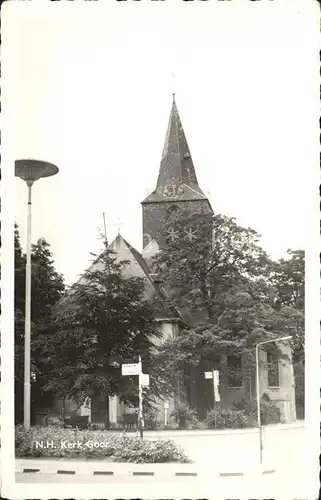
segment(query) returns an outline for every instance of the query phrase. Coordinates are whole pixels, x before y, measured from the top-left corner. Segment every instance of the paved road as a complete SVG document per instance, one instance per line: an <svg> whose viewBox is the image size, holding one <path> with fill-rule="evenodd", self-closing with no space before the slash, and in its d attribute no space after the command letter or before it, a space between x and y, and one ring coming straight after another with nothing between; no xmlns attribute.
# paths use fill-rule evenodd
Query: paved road
<svg viewBox="0 0 321 500"><path fill-rule="evenodd" d="M203 467L215 470L232 469L251 470L257 466L259 462L259 436L258 432L247 433L208 435L209 434L195 436L191 435L177 436L168 437L183 447L183 448L191 459ZM270 428L265 428L263 434L263 461L267 468L272 467L283 471L289 469L297 471L303 467L304 459L304 443L305 439L304 428L300 427L286 430L282 430L272 427ZM149 437L147 435L145 439L154 439L154 437ZM161 440L168 438L162 436Z"/></svg>
<svg viewBox="0 0 321 500"><path fill-rule="evenodd" d="M98 462L95 466L91 463L91 473L88 469L90 462L63 459L59 461L43 460L16 461L17 465L17 471L22 471L22 461L25 467L39 467L41 461L41 472L33 473L27 473L17 472L15 481L29 483L111 484L170 484L182 484L186 487L208 484L209 492L214 488L228 487L229 496L234 488L237 495L238 488L256 484L264 494L265 498L279 496L281 491L292 493L292 498L304 497L304 428L297 428L286 430L280 430L276 428L267 428L264 433L264 461L265 469L275 469L275 472L263 475L259 474L257 470L259 463L259 439L258 432L230 434L211 434L207 433L195 435L185 433L177 435L158 435L160 439L171 439L182 446L193 462L192 464L121 464ZM148 471L155 471L155 476L132 476L133 470L143 470ZM175 476L175 471L193 471L197 472L198 476L179 477ZM52 474L52 470L64 469L76 470L76 475ZM114 475L93 475L93 471L102 469L114 471ZM231 476L221 477L219 473L232 473L243 472L243 476ZM155 436L146 434L144 439L155 439Z"/></svg>

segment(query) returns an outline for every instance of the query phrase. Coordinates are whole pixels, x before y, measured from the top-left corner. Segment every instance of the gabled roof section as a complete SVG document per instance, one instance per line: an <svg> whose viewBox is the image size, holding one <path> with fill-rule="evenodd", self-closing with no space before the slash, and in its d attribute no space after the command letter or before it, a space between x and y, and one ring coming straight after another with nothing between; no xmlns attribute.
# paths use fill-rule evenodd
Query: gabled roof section
<svg viewBox="0 0 321 500"><path fill-rule="evenodd" d="M132 255L136 261L147 277L149 277L150 273L150 270L147 264L147 263L139 251L138 251L124 239L123 240L125 244L126 244Z"/></svg>
<svg viewBox="0 0 321 500"><path fill-rule="evenodd" d="M116 255L117 261L129 261L128 265L123 270L124 276L129 278L135 276L144 278L146 283L145 292L145 298L148 300L156 295L158 299L157 315L163 317L168 317L175 318L179 321L183 321L181 315L173 306L166 304L166 294L160 282L154 281L149 267L142 255L119 234L108 247L113 249ZM75 288L74 284L54 307L55 311L63 314L66 308L71 307ZM93 271L104 267L103 260L105 250L92 262L87 271ZM86 278L82 274L75 284L86 283Z"/></svg>
<svg viewBox="0 0 321 500"><path fill-rule="evenodd" d="M173 101L163 150L156 190L146 198L142 203L173 200L181 201L207 199L198 184L197 178L193 162L185 134L174 98Z"/></svg>
<svg viewBox="0 0 321 500"><path fill-rule="evenodd" d="M144 258L148 265L150 265L150 263L153 258L159 251L159 246L155 239L153 239L145 246L142 253L142 257Z"/></svg>

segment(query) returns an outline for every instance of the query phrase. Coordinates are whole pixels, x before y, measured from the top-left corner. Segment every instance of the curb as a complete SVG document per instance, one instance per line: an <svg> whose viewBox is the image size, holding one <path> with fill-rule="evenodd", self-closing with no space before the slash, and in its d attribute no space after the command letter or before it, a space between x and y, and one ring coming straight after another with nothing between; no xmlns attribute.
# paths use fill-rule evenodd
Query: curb
<svg viewBox="0 0 321 500"><path fill-rule="evenodd" d="M114 471L106 470L94 470L87 473L86 475L100 475L112 476L116 475L129 476L164 476L161 473L153 471L124 471L124 473L115 473ZM84 475L84 471L79 471L67 469L56 469L51 471L53 472L44 471L38 468L24 468L21 470L16 470L15 473L32 474L41 474L43 473L47 474L68 475ZM211 473L210 477L216 476L221 477L235 477L246 476L254 472L260 475L271 474L275 472L275 469L264 469L266 470L244 471L228 471ZM175 477L204 477L210 475L193 471L189 472L184 472L172 472L168 474L168 476Z"/></svg>

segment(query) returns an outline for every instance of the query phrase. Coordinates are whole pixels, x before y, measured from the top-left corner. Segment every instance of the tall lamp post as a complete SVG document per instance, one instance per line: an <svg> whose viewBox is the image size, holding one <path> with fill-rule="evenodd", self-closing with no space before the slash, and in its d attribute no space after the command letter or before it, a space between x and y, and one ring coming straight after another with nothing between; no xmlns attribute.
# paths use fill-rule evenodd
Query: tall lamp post
<svg viewBox="0 0 321 500"><path fill-rule="evenodd" d="M260 466L263 462L262 457L263 453L262 430L260 410L260 389L259 366L259 349L262 345L275 342L288 340L292 338L292 336L286 336L261 342L256 345L256 387L257 409L257 418L259 430L260 448Z"/></svg>
<svg viewBox="0 0 321 500"><path fill-rule="evenodd" d="M31 368L31 280L31 201L32 187L34 182L42 178L52 176L58 173L58 167L50 163L38 160L28 159L24 159L15 161L15 175L27 183L28 191L28 203L27 226L26 270L25 308L25 328L24 351L24 429L30 430L31 402L31 386L30 382Z"/></svg>

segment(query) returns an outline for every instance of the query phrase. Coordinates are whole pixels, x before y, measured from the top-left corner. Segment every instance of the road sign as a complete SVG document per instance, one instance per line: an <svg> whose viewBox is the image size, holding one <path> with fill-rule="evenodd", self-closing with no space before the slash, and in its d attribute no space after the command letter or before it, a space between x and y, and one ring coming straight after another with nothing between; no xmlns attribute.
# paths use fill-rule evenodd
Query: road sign
<svg viewBox="0 0 321 500"><path fill-rule="evenodd" d="M169 408L169 403L168 402L164 402L164 408L167 409Z"/></svg>
<svg viewBox="0 0 321 500"><path fill-rule="evenodd" d="M122 376L139 375L142 373L142 367L141 363L132 363L130 364L122 364L121 369L122 367Z"/></svg>
<svg viewBox="0 0 321 500"><path fill-rule="evenodd" d="M220 396L218 386L219 388L219 371L217 370L213 370L213 380L214 394L214 398L215 402L219 402L220 400Z"/></svg>
<svg viewBox="0 0 321 500"><path fill-rule="evenodd" d="M212 379L213 375L212 371L208 372L204 372L205 376L205 379Z"/></svg>
<svg viewBox="0 0 321 500"><path fill-rule="evenodd" d="M144 374L142 372L139 376L139 379L140 385L145 386L149 386L149 376L148 374Z"/></svg>

